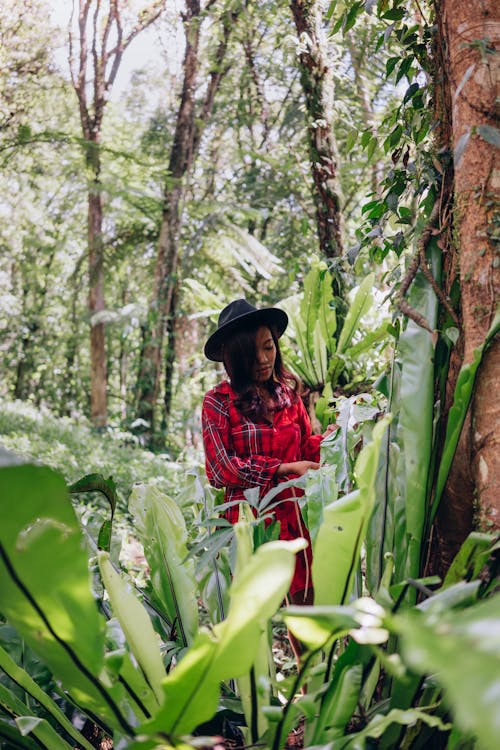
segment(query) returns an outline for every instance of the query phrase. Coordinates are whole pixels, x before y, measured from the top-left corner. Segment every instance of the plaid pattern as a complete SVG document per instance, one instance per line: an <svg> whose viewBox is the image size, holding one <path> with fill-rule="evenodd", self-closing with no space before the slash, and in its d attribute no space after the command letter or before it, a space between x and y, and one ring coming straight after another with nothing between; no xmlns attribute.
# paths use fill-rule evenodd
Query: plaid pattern
<svg viewBox="0 0 500 750"><path fill-rule="evenodd" d="M309 418L301 400L290 391L290 405L275 412L273 423L265 422L255 423L241 414L233 403L237 396L228 382L224 381L206 394L203 404L202 420L207 476L211 485L218 488L225 487L225 501L244 501L244 489L259 486L261 497L278 482L292 477L275 478L279 464L305 460L319 461L319 445L322 435L312 435ZM301 517L298 503L287 499L299 497L300 490L291 488L285 490L275 499L285 500L275 510L275 517L281 524L280 539L293 539L299 536L309 537ZM290 590L292 594L310 586L309 568L312 560L309 546L305 554L297 555L296 569ZM234 524L238 519L238 506L227 510L226 517Z"/></svg>

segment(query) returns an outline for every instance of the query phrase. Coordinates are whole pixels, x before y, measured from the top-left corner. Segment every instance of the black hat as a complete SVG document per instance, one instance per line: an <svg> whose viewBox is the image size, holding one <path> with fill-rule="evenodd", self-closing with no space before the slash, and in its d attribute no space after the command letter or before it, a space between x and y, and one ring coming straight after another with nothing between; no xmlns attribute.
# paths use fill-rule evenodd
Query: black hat
<svg viewBox="0 0 500 750"><path fill-rule="evenodd" d="M279 337L283 334L288 324L288 316L283 310L276 308L266 308L258 309L243 299L239 299L232 302L223 309L219 316L217 330L210 336L205 345L204 350L205 356L210 360L219 362L223 361L223 343L230 334L238 329L250 326L268 325L273 327Z"/></svg>

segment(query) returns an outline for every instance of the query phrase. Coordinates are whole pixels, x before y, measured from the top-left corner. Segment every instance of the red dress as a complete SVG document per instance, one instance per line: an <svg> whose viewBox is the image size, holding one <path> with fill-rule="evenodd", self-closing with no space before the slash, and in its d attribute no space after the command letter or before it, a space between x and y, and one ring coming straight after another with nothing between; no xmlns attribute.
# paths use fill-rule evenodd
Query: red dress
<svg viewBox="0 0 500 750"><path fill-rule="evenodd" d="M207 476L211 485L218 488L225 487L225 501L244 500L244 490L254 487L260 487L260 497L279 483L291 478L291 476L276 478L276 472L280 464L305 460L318 461L321 435L312 435L310 421L302 401L290 389L286 389L285 406L274 413L273 422L267 421L254 422L241 414L233 402L237 397L229 382L225 381L206 393L203 403L202 420ZM285 499L298 497L302 492L295 488L287 488L273 502L284 499L274 510L275 517L281 523L280 538L288 540L302 536L309 541L309 536L302 519L297 501ZM290 590L292 595L311 586L310 572L311 552L310 545L304 553L297 554L295 571ZM234 524L238 519L238 506L233 506L225 515Z"/></svg>

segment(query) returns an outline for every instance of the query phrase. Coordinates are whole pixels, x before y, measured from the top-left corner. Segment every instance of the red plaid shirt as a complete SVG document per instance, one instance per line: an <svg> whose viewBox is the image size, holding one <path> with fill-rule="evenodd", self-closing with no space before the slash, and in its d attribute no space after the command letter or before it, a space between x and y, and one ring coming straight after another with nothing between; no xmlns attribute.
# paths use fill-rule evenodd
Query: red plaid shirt
<svg viewBox="0 0 500 750"><path fill-rule="evenodd" d="M244 489L260 487L260 498L279 482L291 478L290 476L277 478L276 472L280 464L304 460L318 461L321 435L312 435L310 421L301 399L290 392L290 404L275 412L272 423L264 421L256 423L241 414L234 403L237 396L228 382L224 381L206 394L203 404L202 420L207 476L211 485L218 488L225 487L225 501L244 500ZM279 504L274 512L281 525L280 539L292 539L302 536L308 538L307 530L303 524L298 504L290 500ZM305 557L298 555L295 575L291 587L291 593L309 587L310 546ZM300 491L293 487L283 491L275 500L299 497ZM233 524L238 520L238 506L227 510L226 516Z"/></svg>

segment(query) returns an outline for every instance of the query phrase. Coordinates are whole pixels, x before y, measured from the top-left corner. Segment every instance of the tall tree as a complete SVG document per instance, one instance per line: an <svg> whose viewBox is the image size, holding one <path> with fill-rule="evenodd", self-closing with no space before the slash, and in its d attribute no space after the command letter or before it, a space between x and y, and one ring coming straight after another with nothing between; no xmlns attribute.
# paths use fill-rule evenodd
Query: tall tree
<svg viewBox="0 0 500 750"><path fill-rule="evenodd" d="M291 0L290 4L298 36L298 56L302 86L304 94L307 114L307 127L311 169L313 180L313 194L316 208L318 236L321 254L326 258L340 257L343 253L342 216L339 180L338 175L338 158L332 119L332 106L334 89L323 18L323 6L319 0ZM340 285L335 292L340 295Z"/></svg>
<svg viewBox="0 0 500 750"><path fill-rule="evenodd" d="M240 2L235 4L235 9L224 8L221 13L218 27L219 39L205 79L205 93L201 102L197 101L196 92L201 83L201 62L200 57L201 23L213 4L210 0L204 8L198 0L187 0L183 21L185 36L185 48L182 87L173 140L169 158L168 173L163 196L163 204L153 288L147 320L143 327L143 338L137 385L137 416L148 423L151 436L155 433L155 409L160 390L165 334L167 338L165 358L165 394L164 407L166 416L170 409L171 391L170 387L174 357L173 339L178 298L178 276L183 204L187 188L187 179L199 149L203 131L210 118L221 81L227 70L225 59L231 32L241 10Z"/></svg>
<svg viewBox="0 0 500 750"><path fill-rule="evenodd" d="M446 189L451 193L454 242L450 242L447 248L446 265L449 289L459 268L461 335L452 359L449 378L449 393L453 391L459 365L473 362L475 349L482 344L497 310L500 288L500 276L498 260L498 191L498 153L499 135L495 113L495 104L498 64L495 54L499 42L498 9L494 0L471 3L464 0L436 0L435 7L438 32L435 50L436 88L438 96L441 145L448 148L454 159L447 173ZM445 568L474 523L483 529L500 528L500 454L498 447L500 428L500 406L495 396L500 370L500 343L497 338L485 354L479 370L468 419L462 434L437 519L441 568Z"/></svg>
<svg viewBox="0 0 500 750"><path fill-rule="evenodd" d="M88 308L90 319L91 419L96 426L105 425L107 418L107 394L106 356L104 322L92 318L105 309L104 286L103 204L101 178L101 133L106 104L126 49L135 37L157 19L165 7L165 0L157 0L141 10L133 21L126 19L128 3L123 0L78 0L77 34L70 28L69 47L71 78L78 101L82 132L85 140L85 161L88 179L88 255L89 277ZM73 14L77 3L73 2ZM126 23L132 28L124 29Z"/></svg>

